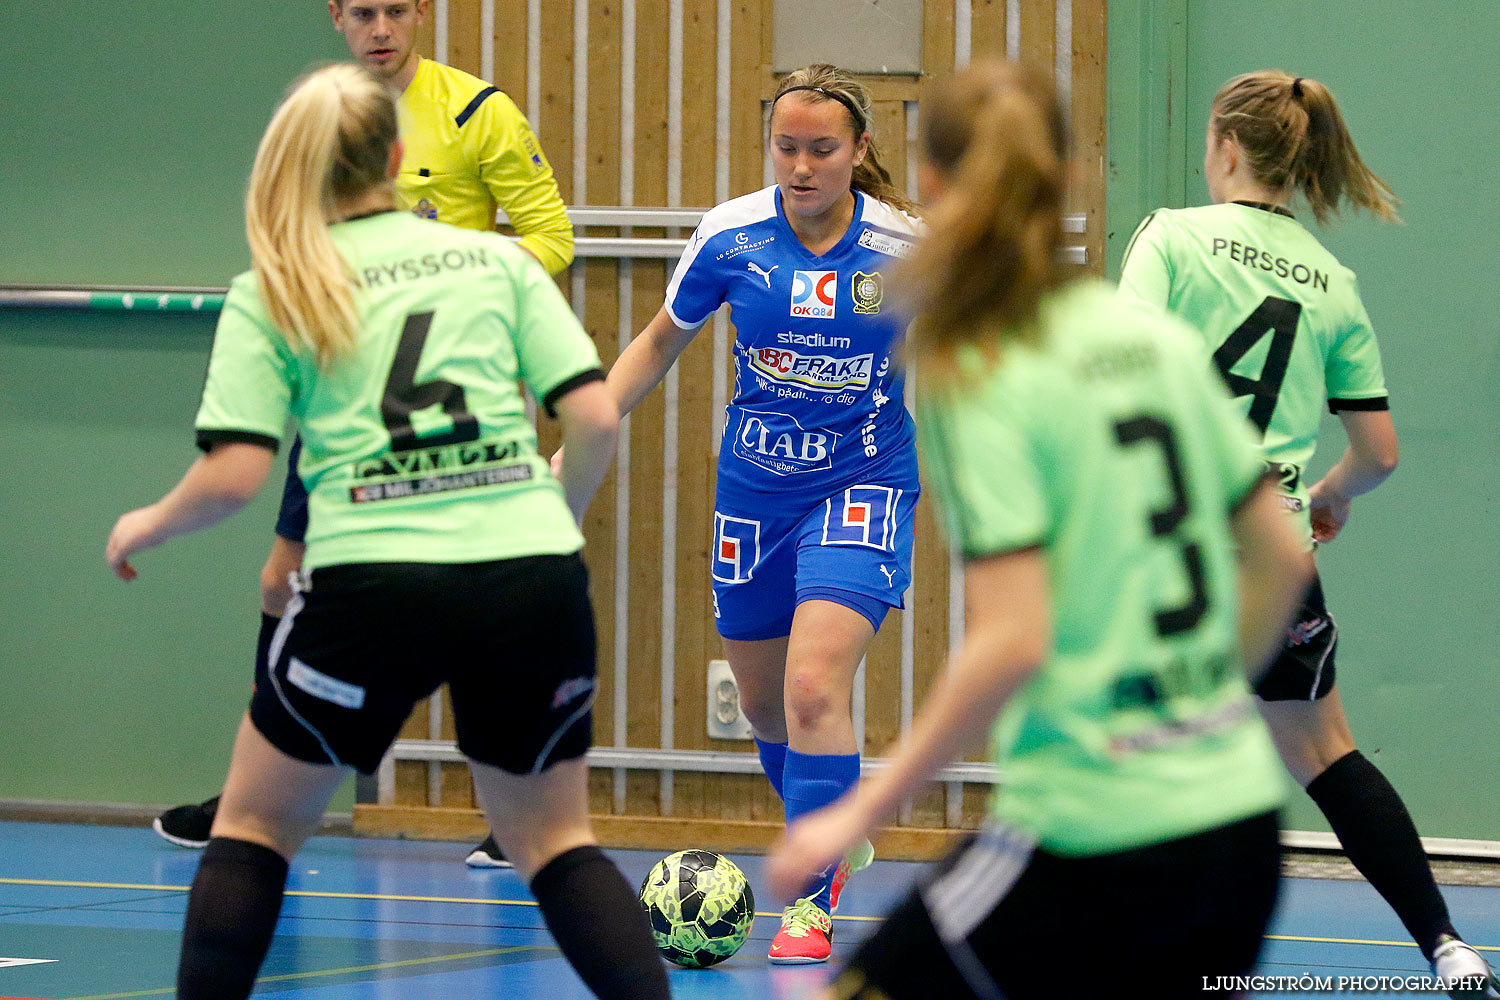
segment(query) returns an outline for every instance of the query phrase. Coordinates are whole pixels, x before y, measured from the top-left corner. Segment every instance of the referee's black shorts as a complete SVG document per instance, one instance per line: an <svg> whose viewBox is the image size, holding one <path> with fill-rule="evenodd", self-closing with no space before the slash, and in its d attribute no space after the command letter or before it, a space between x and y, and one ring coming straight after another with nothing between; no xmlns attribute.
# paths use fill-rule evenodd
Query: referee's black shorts
<svg viewBox="0 0 1500 1000"><path fill-rule="evenodd" d="M384 563L332 566L312 571L304 591L295 594L272 641L267 682L258 685L249 709L253 724L276 748L301 761L347 765L372 774L416 703L445 682L450 685L458 748L471 759L515 773L537 773L554 763L583 755L590 745L596 666L596 639L585 566L577 553L464 564Z"/></svg>
<svg viewBox="0 0 1500 1000"><path fill-rule="evenodd" d="M1217 976L1247 975L1254 965L1278 890L1279 854L1276 813L1267 813L1219 828L1143 848L1090 857L1063 857L1037 848L1028 837L1003 828L987 827L953 852L857 950L831 989L838 1000L926 1000L976 997L985 1000L1124 995L1148 996L1156 1000L1201 996Z"/></svg>

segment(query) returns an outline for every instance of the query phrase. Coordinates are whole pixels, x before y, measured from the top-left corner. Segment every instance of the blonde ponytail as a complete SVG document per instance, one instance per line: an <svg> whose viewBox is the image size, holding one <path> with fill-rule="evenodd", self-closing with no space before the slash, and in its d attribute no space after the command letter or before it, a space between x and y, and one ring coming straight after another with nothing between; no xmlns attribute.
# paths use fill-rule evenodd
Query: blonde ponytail
<svg viewBox="0 0 1500 1000"><path fill-rule="evenodd" d="M1233 137L1245 152L1255 181L1272 190L1292 190L1301 192L1320 225L1339 210L1345 200L1385 221L1398 221L1396 196L1390 187L1365 165L1351 137L1333 95L1322 83L1278 70L1262 70L1236 76L1221 87L1212 104L1211 127L1216 138Z"/></svg>
<svg viewBox="0 0 1500 1000"><path fill-rule="evenodd" d="M961 346L968 343L997 346L1007 339L1034 340L1038 332L1034 321L1042 297L1064 279L1060 253L1066 174L1066 128L1050 80L1013 64L979 61L940 85L923 108L922 137L924 158L944 176L948 185L936 203L928 207L928 230L901 276L902 298L919 317L910 334L910 349L925 378L951 375Z"/></svg>
<svg viewBox="0 0 1500 1000"><path fill-rule="evenodd" d="M327 230L339 203L388 182L386 170L397 133L394 103L386 89L360 66L339 63L316 71L297 81L275 114L257 150L245 203L247 237L262 299L272 320L291 345L312 351L323 364L352 348L358 323L352 274Z"/></svg>
<svg viewBox="0 0 1500 1000"><path fill-rule="evenodd" d="M880 163L875 139L872 129L872 101L868 89L847 71L829 64L813 64L789 73L779 82L771 103L771 114L782 95L794 89L800 90L798 96L814 102L834 101L844 106L850 115L855 141L865 132L871 132L871 139L863 161L854 167L850 187L903 212L917 214L917 206L893 182L888 170Z"/></svg>

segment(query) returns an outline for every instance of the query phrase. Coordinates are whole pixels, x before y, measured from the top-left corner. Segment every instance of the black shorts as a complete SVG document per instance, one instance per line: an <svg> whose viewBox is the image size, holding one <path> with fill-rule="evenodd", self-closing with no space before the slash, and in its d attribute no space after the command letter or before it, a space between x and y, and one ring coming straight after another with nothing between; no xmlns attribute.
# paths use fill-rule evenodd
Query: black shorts
<svg viewBox="0 0 1500 1000"><path fill-rule="evenodd" d="M446 681L450 686L459 749L471 759L515 773L538 773L553 763L582 756L590 746L596 641L585 566L577 553L466 564L389 563L344 565L313 570L306 590L295 594L271 644L268 682L258 686L249 706L252 723L276 748L301 761L349 765L372 774L416 703Z"/></svg>
<svg viewBox="0 0 1500 1000"><path fill-rule="evenodd" d="M859 948L832 986L838 1000L925 1000L972 997L988 999L1106 995L1138 988L1153 998L1201 997L1204 976L1245 975L1254 965L1275 900L1279 877L1278 816L1268 813L1216 829L1138 849L1090 857L1063 857L1036 848L1030 838L1003 828L988 827L954 851Z"/></svg>
<svg viewBox="0 0 1500 1000"><path fill-rule="evenodd" d="M1255 688L1255 694L1265 701L1310 700L1322 699L1333 688L1336 676L1335 658L1338 636L1337 626L1327 608L1320 581L1316 576L1308 588L1299 611L1287 630L1285 644Z"/></svg>
<svg viewBox="0 0 1500 1000"><path fill-rule="evenodd" d="M276 535L290 541L300 543L304 542L308 526L308 492L297 471L302 441L298 435L294 440L287 457L288 465L281 503L278 513L275 530Z"/></svg>

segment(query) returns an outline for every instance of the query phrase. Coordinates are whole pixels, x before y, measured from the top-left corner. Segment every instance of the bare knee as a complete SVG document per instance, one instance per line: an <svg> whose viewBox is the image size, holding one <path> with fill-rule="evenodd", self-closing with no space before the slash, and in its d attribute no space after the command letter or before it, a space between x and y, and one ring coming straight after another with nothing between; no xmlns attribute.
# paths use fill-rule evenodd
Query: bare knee
<svg viewBox="0 0 1500 1000"><path fill-rule="evenodd" d="M783 691L779 689L758 689L754 684L740 687L740 709L750 723L757 736L768 742L786 742L787 729Z"/></svg>
<svg viewBox="0 0 1500 1000"><path fill-rule="evenodd" d="M799 667L789 672L784 694L785 708L790 725L801 731L816 730L830 721L848 714L849 691L836 690L829 671L820 665L814 664Z"/></svg>
<svg viewBox="0 0 1500 1000"><path fill-rule="evenodd" d="M1321 702L1278 702L1262 703L1261 708L1279 755L1287 769L1304 788L1340 759L1357 749L1338 701Z"/></svg>

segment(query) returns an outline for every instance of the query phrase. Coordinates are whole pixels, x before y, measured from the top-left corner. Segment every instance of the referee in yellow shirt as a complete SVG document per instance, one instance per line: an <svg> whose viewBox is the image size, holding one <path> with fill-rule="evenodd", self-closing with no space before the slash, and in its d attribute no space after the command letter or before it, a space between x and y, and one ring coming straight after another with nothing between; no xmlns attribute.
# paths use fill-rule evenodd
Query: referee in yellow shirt
<svg viewBox="0 0 1500 1000"><path fill-rule="evenodd" d="M334 27L344 35L352 56L395 93L405 152L395 184L398 205L420 216L479 231L494 229L497 206L504 209L520 239L520 244L554 276L572 263L574 246L572 229L554 175L526 119L507 95L480 79L415 53L416 34L430 12L431 0L327 0ZM256 662L257 682L263 675L270 638L290 597L289 576L301 568L307 522L307 493L297 473L300 442L288 454L289 470L271 551L261 573L262 617ZM162 837L183 847L200 848L206 844L218 803L217 797L202 803L176 807L157 817L152 826ZM467 863L475 867L509 866L491 836L469 854Z"/></svg>

